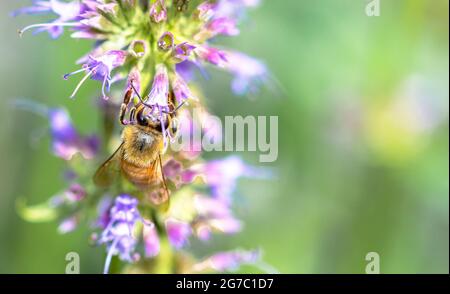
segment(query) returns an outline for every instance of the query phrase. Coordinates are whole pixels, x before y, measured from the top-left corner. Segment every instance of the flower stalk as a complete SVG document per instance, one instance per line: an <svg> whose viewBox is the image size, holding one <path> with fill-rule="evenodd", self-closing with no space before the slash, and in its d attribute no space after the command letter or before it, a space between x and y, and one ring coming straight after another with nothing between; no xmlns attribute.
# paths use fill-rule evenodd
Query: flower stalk
<svg viewBox="0 0 450 294"><path fill-rule="evenodd" d="M25 31L46 32L53 38L57 38L70 29L72 38L92 40L95 45L93 49L78 60L79 68L63 76L66 81L77 75L81 76L76 85L68 94L71 99L79 95L79 91L89 79L99 83L99 109L104 119L104 127L102 136L89 137L79 134L66 111L59 109L48 111L53 153L65 160L71 176L66 179L69 188L53 197L50 202L61 222L59 232L68 233L84 222L95 229L90 241L106 247L104 273L115 272L116 262L127 265L119 267L124 272L181 273L237 270L240 264L256 264L260 256L253 251L237 251L217 253L205 258L198 258L188 251L193 238L207 243L216 234L236 234L242 230L243 224L233 213L233 194L239 177L256 177L257 171L235 156L220 160L204 161L198 151L174 152L168 147L177 137L181 118L189 119L189 111L197 107L206 113L204 98L191 89L200 82L196 74L197 69L205 72L214 66L234 76L232 90L239 95L253 93L267 80L268 72L263 63L242 53L216 46L216 37L232 37L241 33L238 27L243 13L260 1L232 0L199 1L177 0L155 0L145 1L123 0L43 0L33 2L31 6L17 10L12 15L50 13L55 17L47 23L30 25L19 31L21 36ZM96 171L100 157L99 137L106 149L111 145L123 142L109 160ZM145 182L139 177L143 168L150 171L154 165L159 165L161 171L154 171L154 179ZM111 173L105 178L95 178L103 168L117 163L118 177ZM122 92L123 101L112 93L111 87L116 85ZM136 151L127 149L129 140L141 150L136 160ZM121 122L122 135L115 131ZM90 179L94 173L95 186ZM33 208L22 208L29 213Z"/></svg>

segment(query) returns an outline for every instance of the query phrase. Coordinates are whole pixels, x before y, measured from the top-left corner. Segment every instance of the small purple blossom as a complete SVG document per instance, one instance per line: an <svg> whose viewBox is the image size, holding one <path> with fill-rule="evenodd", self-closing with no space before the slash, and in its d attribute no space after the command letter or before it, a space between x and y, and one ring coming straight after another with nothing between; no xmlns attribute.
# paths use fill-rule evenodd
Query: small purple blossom
<svg viewBox="0 0 450 294"><path fill-rule="evenodd" d="M64 79L68 79L69 76L85 71L86 74L76 87L70 97L73 98L76 94L81 86L89 77L94 80L102 81L102 94L104 99L109 99L106 95L105 90L109 90L110 86L112 82L111 72L116 68L123 65L125 61L127 56L127 52L122 50L111 50L98 57L89 56L88 61L84 64L82 69L73 72L68 74L64 75Z"/></svg>
<svg viewBox="0 0 450 294"><path fill-rule="evenodd" d="M227 17L219 17L221 18L216 18L209 22L194 38L195 40L200 41L210 39L218 35L233 36L239 35L240 31L237 27L237 22L235 19Z"/></svg>
<svg viewBox="0 0 450 294"><path fill-rule="evenodd" d="M154 106L159 109L163 109L168 110L168 106L169 84L169 80L168 76L167 69L163 64L158 64L156 67L156 71L152 86L152 88L148 98L147 104Z"/></svg>
<svg viewBox="0 0 450 294"><path fill-rule="evenodd" d="M85 188L77 183L73 183L65 190L62 193L55 196L51 198L50 203L51 201L51 206L56 208L64 206L68 206L71 207L83 200L84 200L87 194Z"/></svg>
<svg viewBox="0 0 450 294"><path fill-rule="evenodd" d="M242 230L242 222L235 218L232 213L229 205L219 199L197 195L194 200L194 204L197 212L196 231L197 237L204 241L209 240L212 231L218 231L227 234L233 234Z"/></svg>
<svg viewBox="0 0 450 294"><path fill-rule="evenodd" d="M52 147L54 154L66 160L70 160L74 154L80 152L85 158L90 159L96 154L99 148L99 144L98 140L95 136L87 137L80 137L78 133L72 124L68 113L63 109L53 109L49 111L50 128L52 139Z"/></svg>
<svg viewBox="0 0 450 294"><path fill-rule="evenodd" d="M260 256L260 251L231 251L229 252L225 252L219 253L214 255L209 259L212 267L216 270L221 272L226 271L234 271L238 269L241 265L246 264L251 264L255 263L259 260Z"/></svg>
<svg viewBox="0 0 450 294"><path fill-rule="evenodd" d="M135 68L133 68L130 72L127 79L126 86L126 90L131 89L132 89L132 85L135 88L138 93L140 92L141 88L141 75L139 71ZM135 97L136 95L137 94L133 91L132 97Z"/></svg>
<svg viewBox="0 0 450 294"><path fill-rule="evenodd" d="M214 10L216 6L217 5L209 1L205 1L198 6L196 10L196 16L201 20L206 22L207 21L212 18L214 14Z"/></svg>
<svg viewBox="0 0 450 294"><path fill-rule="evenodd" d="M203 166L201 167L201 171L205 176L207 184L211 187L212 195L220 199L226 203L230 203L232 194L234 191L237 183L237 179L241 177L258 177L264 174L262 170L258 174L258 171L247 165L237 156L230 156L224 159L209 161Z"/></svg>
<svg viewBox="0 0 450 294"><path fill-rule="evenodd" d="M184 42L180 44L175 46L175 47L173 50L172 55L175 61L178 63L182 62L188 59L191 53L196 47L197 46L192 45L187 42Z"/></svg>
<svg viewBox="0 0 450 294"><path fill-rule="evenodd" d="M145 253L146 257L153 257L158 255L160 251L160 244L159 237L154 224L150 223L143 226L143 237L144 241Z"/></svg>
<svg viewBox="0 0 450 294"><path fill-rule="evenodd" d="M172 48L174 44L174 37L172 33L168 32L164 32L160 37L157 44L160 49L164 51L168 51L168 50L172 49Z"/></svg>
<svg viewBox="0 0 450 294"><path fill-rule="evenodd" d="M72 216L63 220L58 227L58 229L57 229L60 234L65 234L71 232L76 229L76 228L78 224L78 217L76 216Z"/></svg>
<svg viewBox="0 0 450 294"><path fill-rule="evenodd" d="M186 82L191 82L194 78L194 76L195 70L199 69L199 66L193 62L189 61L190 60L186 60L184 61L176 64L176 73L180 75Z"/></svg>
<svg viewBox="0 0 450 294"><path fill-rule="evenodd" d="M173 218L170 218L166 220L165 224L167 233L169 240L169 241L174 248L179 249L183 247L188 241L188 239L192 232L191 226L186 222L181 221Z"/></svg>
<svg viewBox="0 0 450 294"><path fill-rule="evenodd" d="M216 66L224 68L226 65L227 61L227 57L226 53L216 48L212 47L203 46L195 49L195 51L199 57L203 60Z"/></svg>
<svg viewBox="0 0 450 294"><path fill-rule="evenodd" d="M202 262L194 265L194 270L198 272L209 270L212 270L221 272L232 271L236 271L241 265L250 264L254 264L258 262L261 254L258 250L252 251L234 250L236 251L230 251L217 253L208 258Z"/></svg>
<svg viewBox="0 0 450 294"><path fill-rule="evenodd" d="M142 40L134 40L130 45L130 50L134 56L139 57L139 58L144 56L147 52L148 50L146 42Z"/></svg>
<svg viewBox="0 0 450 294"><path fill-rule="evenodd" d="M37 14L50 12L58 16L55 20L49 23L35 24L26 27L20 31L21 34L30 29L37 28L36 33L47 31L53 39L57 39L63 32L63 26L76 26L79 22L70 22L79 20L79 16L85 8L83 4L79 1L64 2L56 0L51 0L47 1L43 0L34 1L32 6L19 9L12 13L13 17L22 14Z"/></svg>
<svg viewBox="0 0 450 294"><path fill-rule="evenodd" d="M234 74L234 78L232 82L232 88L234 93L238 95L244 95L248 93L254 93L258 91L260 85L268 82L269 78L268 70L264 63L256 59L242 53L236 52L228 52L227 50L226 54L227 62L224 67L225 69Z"/></svg>
<svg viewBox="0 0 450 294"><path fill-rule="evenodd" d="M240 31L237 27L237 25L236 20L231 18L225 17L221 17L215 19L209 23L206 27L206 29L212 33L212 37L219 34L223 35L232 36L238 35Z"/></svg>
<svg viewBox="0 0 450 294"><path fill-rule="evenodd" d="M103 229L107 227L110 222L111 218L110 217L110 210L113 205L113 199L108 196L104 196L106 197L102 197L97 206L97 212L98 218L93 225L93 227L97 227Z"/></svg>
<svg viewBox="0 0 450 294"><path fill-rule="evenodd" d="M171 82L172 82L172 86L175 97L178 103L182 103L188 99L192 99L196 100L193 96L188 86L182 77L176 74L175 73L174 77Z"/></svg>
<svg viewBox="0 0 450 294"><path fill-rule="evenodd" d="M261 0L219 0L214 10L214 18L223 17L229 17L237 19L241 18L245 13L247 8L251 7L255 7L260 4Z"/></svg>
<svg viewBox="0 0 450 294"><path fill-rule="evenodd" d="M75 183L70 185L69 189L65 191L65 197L69 202L73 203L78 202L86 198L87 193L84 187L79 184Z"/></svg>
<svg viewBox="0 0 450 294"><path fill-rule="evenodd" d="M157 0L151 5L150 10L150 17L153 22L158 23L165 21L167 18L167 11L164 0Z"/></svg>

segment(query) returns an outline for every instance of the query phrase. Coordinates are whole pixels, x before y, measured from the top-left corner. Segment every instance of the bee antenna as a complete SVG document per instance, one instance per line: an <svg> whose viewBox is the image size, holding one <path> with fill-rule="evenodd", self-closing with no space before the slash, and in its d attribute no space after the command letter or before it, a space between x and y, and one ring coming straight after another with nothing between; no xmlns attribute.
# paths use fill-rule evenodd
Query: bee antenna
<svg viewBox="0 0 450 294"><path fill-rule="evenodd" d="M133 90L142 104L149 108L153 109L153 106L148 104L148 103L145 102L135 87L133 83L133 79L130 83L130 85Z"/></svg>
<svg viewBox="0 0 450 294"><path fill-rule="evenodd" d="M187 101L184 101L178 105L174 110L170 111L162 111L163 113L168 114L172 114L176 113L176 111L180 109L185 103Z"/></svg>
<svg viewBox="0 0 450 294"><path fill-rule="evenodd" d="M143 102L143 100L139 93L135 87L133 83L134 81L135 80L131 80L130 85L133 90L138 97L141 102Z"/></svg>

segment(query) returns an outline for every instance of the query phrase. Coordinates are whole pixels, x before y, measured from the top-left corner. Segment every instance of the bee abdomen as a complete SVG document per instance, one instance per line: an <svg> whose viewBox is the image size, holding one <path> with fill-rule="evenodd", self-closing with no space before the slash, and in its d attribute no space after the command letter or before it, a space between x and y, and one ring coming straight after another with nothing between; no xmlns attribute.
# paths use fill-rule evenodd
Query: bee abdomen
<svg viewBox="0 0 450 294"><path fill-rule="evenodd" d="M146 186L152 184L156 179L156 173L152 172L151 172L153 164L148 167L145 167L139 166L131 162L127 161L122 161L121 167L124 174L127 179L134 184L138 186Z"/></svg>

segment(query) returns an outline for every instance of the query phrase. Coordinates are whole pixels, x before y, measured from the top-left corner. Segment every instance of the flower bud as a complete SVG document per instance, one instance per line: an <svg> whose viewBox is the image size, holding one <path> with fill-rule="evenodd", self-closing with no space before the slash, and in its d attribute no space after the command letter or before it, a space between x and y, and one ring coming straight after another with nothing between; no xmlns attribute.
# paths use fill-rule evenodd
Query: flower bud
<svg viewBox="0 0 450 294"><path fill-rule="evenodd" d="M150 8L150 17L153 22L158 23L165 21L167 18L167 11L165 5L164 0L156 0L152 5Z"/></svg>
<svg viewBox="0 0 450 294"><path fill-rule="evenodd" d="M172 52L172 55L174 59L177 63L180 63L184 61L189 57L191 53L196 47L186 42L183 42L175 47Z"/></svg>
<svg viewBox="0 0 450 294"><path fill-rule="evenodd" d="M137 57L142 57L146 54L147 50L147 46L145 42L142 40L134 40L130 45L130 50L133 55Z"/></svg>
<svg viewBox="0 0 450 294"><path fill-rule="evenodd" d="M163 51L168 51L173 48L174 42L174 37L170 32L166 32L162 34L158 41L158 48L162 50Z"/></svg>

